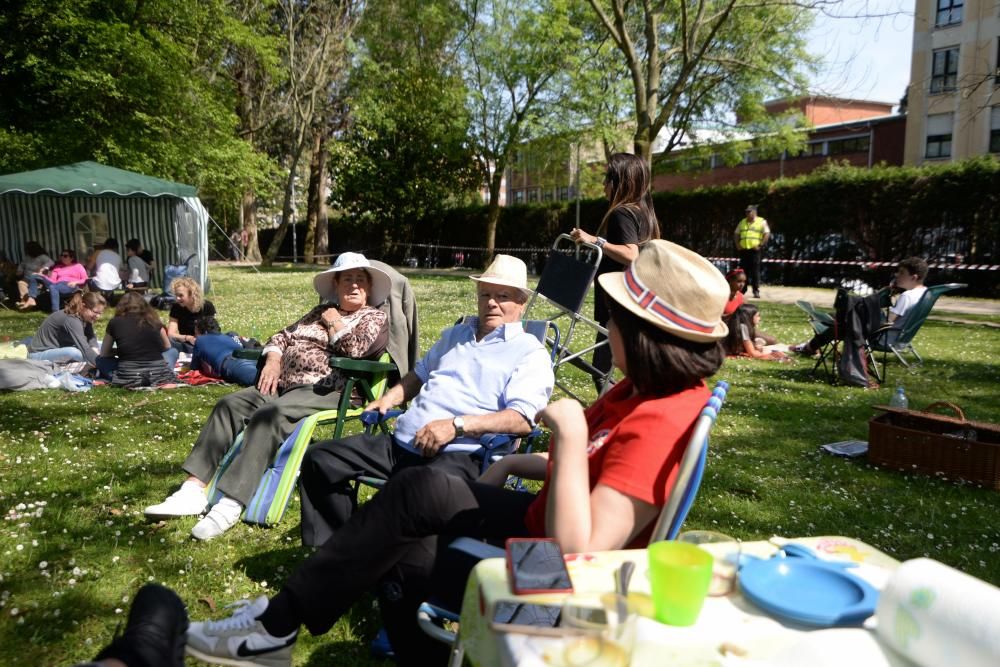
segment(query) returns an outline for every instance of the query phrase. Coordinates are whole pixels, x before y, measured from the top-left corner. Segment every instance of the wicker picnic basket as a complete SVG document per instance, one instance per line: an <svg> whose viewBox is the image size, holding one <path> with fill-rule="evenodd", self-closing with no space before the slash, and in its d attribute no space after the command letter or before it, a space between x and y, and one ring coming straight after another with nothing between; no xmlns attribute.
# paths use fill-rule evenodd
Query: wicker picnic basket
<svg viewBox="0 0 1000 667"><path fill-rule="evenodd" d="M884 413L869 419L869 440L868 459L873 463L906 471L916 471L955 480L962 480L1000 490L1000 425L967 420L961 408L950 402L935 402L920 411L884 406L873 406ZM956 417L927 412L936 408L946 408L956 413Z"/></svg>

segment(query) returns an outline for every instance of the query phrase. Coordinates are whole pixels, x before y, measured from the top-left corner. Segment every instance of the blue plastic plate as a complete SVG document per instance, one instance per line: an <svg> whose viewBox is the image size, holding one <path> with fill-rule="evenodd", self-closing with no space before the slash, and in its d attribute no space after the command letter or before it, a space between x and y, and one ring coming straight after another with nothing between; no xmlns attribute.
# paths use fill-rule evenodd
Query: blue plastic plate
<svg viewBox="0 0 1000 667"><path fill-rule="evenodd" d="M743 560L739 574L739 583L744 596L761 609L778 618L809 626L824 627L859 625L874 613L878 598L878 591L865 581L845 570L843 563L827 562L815 559L778 557L765 560Z"/></svg>

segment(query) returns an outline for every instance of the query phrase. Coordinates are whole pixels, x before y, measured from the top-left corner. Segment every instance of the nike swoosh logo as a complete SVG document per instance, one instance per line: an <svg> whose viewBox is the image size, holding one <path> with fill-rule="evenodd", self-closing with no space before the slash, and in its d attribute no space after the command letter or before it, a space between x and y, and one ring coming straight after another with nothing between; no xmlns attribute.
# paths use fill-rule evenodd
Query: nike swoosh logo
<svg viewBox="0 0 1000 667"><path fill-rule="evenodd" d="M247 646L247 640L245 640L237 647L236 655L240 657L251 657L265 654L280 650L295 643L297 636L294 636L281 645L273 646L268 648L258 649L252 649Z"/></svg>

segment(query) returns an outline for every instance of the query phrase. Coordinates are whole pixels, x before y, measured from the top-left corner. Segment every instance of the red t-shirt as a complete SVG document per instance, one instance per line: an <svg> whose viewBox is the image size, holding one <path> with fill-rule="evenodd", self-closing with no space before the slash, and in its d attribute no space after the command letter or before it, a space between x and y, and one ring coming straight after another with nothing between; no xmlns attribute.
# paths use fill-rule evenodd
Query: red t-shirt
<svg viewBox="0 0 1000 667"><path fill-rule="evenodd" d="M730 317L744 302L744 297L741 292L737 291L733 297L729 300L727 302L724 308L723 317Z"/></svg>
<svg viewBox="0 0 1000 667"><path fill-rule="evenodd" d="M593 490L599 482L631 497L662 508L673 486L681 459L695 421L711 394L706 384L661 398L650 398L640 395L632 395L634 385L626 378L585 411L590 437L588 449L589 488ZM545 536L545 520L549 469L546 481L525 515L525 525L532 536ZM647 544L655 523L651 522L628 546L632 548L641 548Z"/></svg>

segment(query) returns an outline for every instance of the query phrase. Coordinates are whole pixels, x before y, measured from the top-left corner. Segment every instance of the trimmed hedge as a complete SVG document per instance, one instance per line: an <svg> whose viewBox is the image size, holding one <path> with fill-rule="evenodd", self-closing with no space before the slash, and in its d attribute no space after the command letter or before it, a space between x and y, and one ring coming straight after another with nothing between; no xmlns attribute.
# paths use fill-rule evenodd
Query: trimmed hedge
<svg viewBox="0 0 1000 667"><path fill-rule="evenodd" d="M918 168L882 167L867 169L831 164L807 176L686 191L654 193L654 203L664 237L711 257L734 257L733 231L747 203L758 203L760 214L769 221L773 235L767 251L767 258L893 262L913 254L937 263L1000 264L1000 161L987 157L951 164ZM412 256L423 266L452 266L456 251L448 248L429 249L413 243L480 248L486 235L486 206L453 209L398 229L377 231L343 219L331 226L331 244L336 250L359 249L397 264ZM575 227L575 201L504 207L495 239L497 248L548 248L557 234ZM765 282L805 285L830 284L837 281L859 279L874 285L885 284L892 275L891 268L872 270L855 266L767 264ZM1000 296L997 271L933 270L929 283L959 281L971 284L965 295ZM604 199L580 201L581 227L595 231L608 207ZM481 266L482 252L464 250L465 266ZM514 252L537 265L544 259L529 251ZM268 238L267 230L261 230L262 243Z"/></svg>

